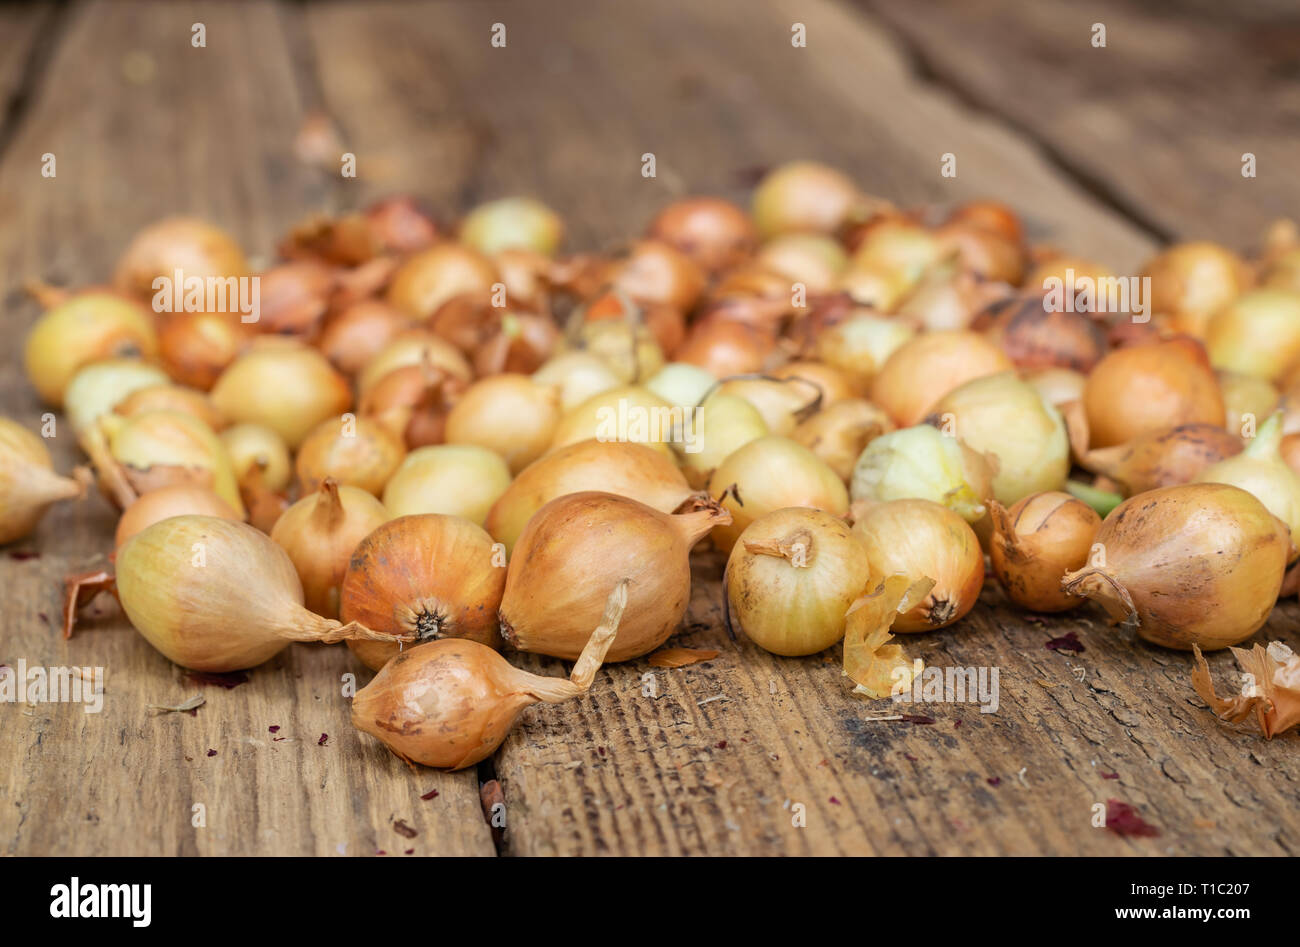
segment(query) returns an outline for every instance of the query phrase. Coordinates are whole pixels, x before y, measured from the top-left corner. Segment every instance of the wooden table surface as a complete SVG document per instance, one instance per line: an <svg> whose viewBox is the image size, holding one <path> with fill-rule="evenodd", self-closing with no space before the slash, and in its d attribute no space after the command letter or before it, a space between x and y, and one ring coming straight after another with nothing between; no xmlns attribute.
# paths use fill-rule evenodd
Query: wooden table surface
<svg viewBox="0 0 1300 947"><path fill-rule="evenodd" d="M351 208L394 191L422 194L447 218L492 195L534 193L566 214L570 248L605 248L640 230L663 201L701 191L745 200L756 170L802 156L844 167L870 190L906 204L994 196L1022 210L1034 235L1130 272L1163 240L1207 236L1247 250L1269 219L1298 209L1300 15L1283 3L1161 5L1159 16L1124 2L910 0L662 0L652 3L430 1L426 3L84 3L0 8L0 297L5 338L0 411L36 426L42 410L21 373L21 337L38 313L20 289L28 278L83 284L102 280L135 229L174 211L211 216L267 260L277 234L310 211ZM413 772L349 725L342 675L363 672L344 648L295 645L233 690L196 684L154 651L112 610L66 643L56 630L63 575L101 562L111 547L112 511L101 499L58 507L33 537L0 554L0 663L105 667L104 711L88 715L77 704L0 704L0 854L1056 854L1300 854L1300 765L1294 733L1271 741L1215 721L1190 689L1188 656L1123 639L1094 610L1042 624L1009 607L991 582L978 609L954 628L906 642L931 666L996 666L1002 691L996 714L952 703L904 709L934 723L869 720L897 708L850 698L840 678L838 648L809 660L777 659L722 630L717 559L702 554L690 612L676 644L720 649L717 660L681 670L652 670L644 659L602 672L588 699L529 711L496 756L474 773ZM293 141L305 115L327 113L358 160L359 177L347 180L298 161ZM1128 839L1092 826L1093 807L1111 798L1135 805L1160 836ZM503 786L508 829L496 843L481 813L479 782L493 777ZM1259 637L1300 645L1295 604L1284 605ZM195 716L147 711L201 692L207 701ZM67 434L51 442L61 470L78 460ZM1082 653L1048 649L1047 641L1074 630ZM1221 687L1236 679L1232 658L1210 660ZM533 670L563 674L560 661L515 658ZM1240 176L1241 153L1257 154L1259 177ZM792 23L806 24L808 48L790 46ZM1107 24L1107 48L1091 47L1092 23ZM643 153L656 154L658 177L640 176ZM939 175L942 154L957 155L957 177ZM191 26L205 23L207 48L191 47ZM40 176L43 154L57 156L57 178ZM507 25L506 48L489 45L496 22Z"/></svg>

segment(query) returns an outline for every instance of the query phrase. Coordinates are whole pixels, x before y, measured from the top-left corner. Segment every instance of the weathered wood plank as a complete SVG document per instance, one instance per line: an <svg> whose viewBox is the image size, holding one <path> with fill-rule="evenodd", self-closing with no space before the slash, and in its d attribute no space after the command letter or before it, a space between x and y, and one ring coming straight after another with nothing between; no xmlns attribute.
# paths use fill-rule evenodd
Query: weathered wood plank
<svg viewBox="0 0 1300 947"><path fill-rule="evenodd" d="M62 578L110 552L114 517L104 501L60 507L21 548L40 550L39 559L18 560L0 550L0 583L7 605L0 623L0 664L38 666L86 665L106 668L103 712L89 715L77 704L0 705L0 854L350 854L494 854L472 774L411 773L382 749L354 732L339 678L355 668L344 648L295 645L233 690L200 686L186 679L132 631L115 609L66 643L57 630ZM303 112L278 9L266 3L173 5L110 3L77 8L0 166L0 289L6 338L19 341L37 311L18 291L24 280L38 276L82 284L107 278L115 256L138 226L165 214L190 211L211 217L236 233L252 251L266 254L289 223L322 203L324 182L295 163L291 146ZM5 413L36 426L41 411L22 374L20 344L0 352L0 402ZM175 704L200 691L208 701L195 715L151 716L147 704ZM74 464L77 450L62 431L50 444L61 470ZM207 25L207 48L190 47L190 29L196 21ZM58 177L41 179L40 155L57 155ZM206 828L192 827L192 806L206 806ZM392 829L399 818L420 833L410 840Z"/></svg>

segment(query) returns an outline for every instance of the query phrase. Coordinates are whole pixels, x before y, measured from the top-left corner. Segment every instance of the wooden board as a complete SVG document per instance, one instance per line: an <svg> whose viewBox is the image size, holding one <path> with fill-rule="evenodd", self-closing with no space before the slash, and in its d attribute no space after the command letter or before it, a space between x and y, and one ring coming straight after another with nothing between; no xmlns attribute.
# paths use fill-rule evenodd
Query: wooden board
<svg viewBox="0 0 1300 947"><path fill-rule="evenodd" d="M1135 267L1154 246L1146 228L1099 201L1044 154L1036 141L920 78L880 24L848 4L767 1L598 5L566 3L402 3L164 7L121 3L72 7L23 121L0 159L0 288L13 338L36 316L14 291L27 278L99 279L136 226L170 211L202 212L229 227L255 252L268 254L276 234L302 214L405 190L424 195L448 219L489 195L534 193L565 213L572 248L611 246L638 232L660 204L678 193L711 192L744 200L755 169L805 155L841 166L874 191L904 203L995 195L1024 210L1035 235L1122 267ZM998 667L1002 705L991 715L965 704L904 708L935 723L871 720L898 708L849 697L838 671L838 649L808 660L775 659L722 629L719 558L700 552L690 614L676 643L721 651L711 663L665 672L638 660L600 674L590 699L530 710L480 778L499 777L506 802L505 854L928 854L1295 853L1300 847L1294 736L1269 742L1215 723L1189 690L1187 657L1118 639L1094 613L1039 625L1005 606L996 588L958 628L908 641L929 665ZM0 707L9 740L0 741L0 853L493 853L473 774L411 773L349 727L339 676L359 669L341 649L295 646L232 691L208 687L198 715L149 716L146 704L178 702L198 690L111 614L65 645L53 629L62 574L110 547L112 511L99 500L53 514L30 544L40 559L0 558L0 586L9 592L0 663L95 664L108 667L105 713L86 716L76 706ZM336 179L292 159L293 136L306 113L324 112L359 159L357 179ZM1091 827L1092 806L1113 797L1135 805L1162 836L1127 840ZM10 349L0 379L0 410L34 423L40 412ZM154 78L137 85L111 78L132 50L154 59ZM1295 646L1297 609L1287 605L1270 626ZM39 180L37 161L45 150L60 155L58 183ZM1087 649L1076 657L1044 646L1071 629ZM564 674L561 662L513 656L539 673ZM208 49L189 47L190 24L207 23ZM939 176L943 153L957 154L957 179ZM790 47L793 23L806 24L809 48ZM207 805L207 829L189 826L194 802ZM640 176L643 153L656 153L659 177ZM60 467L72 465L76 449L56 438ZM506 48L488 44L496 22L507 26ZM420 832L409 841L391 828L399 818ZM1217 655L1211 664L1224 682L1232 661Z"/></svg>

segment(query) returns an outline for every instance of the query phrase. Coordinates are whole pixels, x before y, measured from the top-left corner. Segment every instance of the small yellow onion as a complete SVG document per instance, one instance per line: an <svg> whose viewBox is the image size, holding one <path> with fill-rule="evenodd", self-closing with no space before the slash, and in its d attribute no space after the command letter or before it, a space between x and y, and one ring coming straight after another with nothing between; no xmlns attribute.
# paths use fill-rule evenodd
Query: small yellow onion
<svg viewBox="0 0 1300 947"><path fill-rule="evenodd" d="M872 440L859 456L852 472L850 491L853 501L891 501L910 498L926 499L952 510L972 524L985 518L987 501L993 497L993 480L996 464L958 439L928 425L918 425L884 434Z"/></svg>
<svg viewBox="0 0 1300 947"><path fill-rule="evenodd" d="M1123 445L1089 451L1080 460L1081 465L1116 482L1128 496L1149 490L1191 482L1204 468L1240 453L1243 446L1238 436L1216 425L1201 423L1191 423L1163 430L1146 432Z"/></svg>
<svg viewBox="0 0 1300 947"><path fill-rule="evenodd" d="M646 388L669 403L679 407L692 407L700 405L717 382L714 376L703 368L689 363L679 362L672 362L665 365L644 384Z"/></svg>
<svg viewBox="0 0 1300 947"><path fill-rule="evenodd" d="M526 197L507 197L477 205L462 221L458 235L461 242L484 254L491 255L509 249L527 249L550 256L554 254L563 240L564 226L559 216L542 202Z"/></svg>
<svg viewBox="0 0 1300 947"><path fill-rule="evenodd" d="M24 352L25 368L29 380L43 401L54 407L62 406L66 388L81 368L95 362L118 357L154 358L158 349L158 340L150 313L138 303L109 292L87 292L67 298L42 314L28 333Z"/></svg>
<svg viewBox="0 0 1300 947"><path fill-rule="evenodd" d="M1256 497L1238 487L1217 483L1198 483L1152 490L1124 501L1105 518L1095 538L1100 554L1081 569L1064 576L1062 586L1067 593L1086 596L1102 605L1114 621L1136 626L1138 635L1153 643L1180 650L1225 648L1245 640L1264 625L1275 603L1293 546L1286 528Z"/></svg>
<svg viewBox="0 0 1300 947"><path fill-rule="evenodd" d="M758 185L753 196L753 218L759 233L766 237L781 233L800 232L835 234L846 224L867 214L872 203L846 175L830 167L810 161L798 161L785 164L769 172Z"/></svg>
<svg viewBox="0 0 1300 947"><path fill-rule="evenodd" d="M858 304L883 312L893 312L915 286L919 273L885 268L880 266L858 263L851 260L849 266L841 275L838 288Z"/></svg>
<svg viewBox="0 0 1300 947"><path fill-rule="evenodd" d="M824 408L845 399L857 397L860 391L848 380L847 374L835 367L819 361L801 360L792 361L773 369L771 373L773 377L802 388L810 385L819 390L821 397L820 406Z"/></svg>
<svg viewBox="0 0 1300 947"><path fill-rule="evenodd" d="M883 221L869 229L865 237L855 250L852 259L853 266L870 268L901 273L914 283L933 265L940 262L948 251L941 240L921 225L900 218Z"/></svg>
<svg viewBox="0 0 1300 947"><path fill-rule="evenodd" d="M1267 379L1249 375L1219 371L1217 375L1225 406L1225 430L1241 437L1248 436L1247 431L1253 432L1260 419L1266 419L1280 406L1281 396L1276 386Z"/></svg>
<svg viewBox="0 0 1300 947"><path fill-rule="evenodd" d="M293 470L289 450L280 435L270 428L259 424L244 423L231 426L220 432L219 436L225 447L237 479L242 485L255 467L259 473L261 484L271 491L282 491L289 486Z"/></svg>
<svg viewBox="0 0 1300 947"><path fill-rule="evenodd" d="M552 451L568 445L593 438L603 441L623 441L646 444L671 456L669 444L673 439L675 423L682 421L683 411L641 386L626 385L597 394L565 414L558 423L550 447Z"/></svg>
<svg viewBox="0 0 1300 947"><path fill-rule="evenodd" d="M573 444L552 452L525 468L493 505L485 523L487 531L511 551L533 514L551 500L567 494L597 490L634 499L663 513L672 513L693 496L691 487L675 464L658 451L641 444L625 442L603 442L592 439Z"/></svg>
<svg viewBox="0 0 1300 947"><path fill-rule="evenodd" d="M295 469L303 491L316 491L328 477L342 485L356 487L378 497L407 454L406 449L400 439L379 422L363 417L347 414L321 422L304 440L297 455Z"/></svg>
<svg viewBox="0 0 1300 947"><path fill-rule="evenodd" d="M494 452L476 445L438 445L418 448L410 453L389 480L383 492L383 504L393 517L432 513L460 516L481 527L490 509L510 485L510 472L504 460Z"/></svg>
<svg viewBox="0 0 1300 947"><path fill-rule="evenodd" d="M100 416L113 410L120 402L134 391L156 385L166 385L170 381L161 369L136 359L122 358L96 362L80 369L67 386L64 401L65 414L74 432L82 432Z"/></svg>
<svg viewBox="0 0 1300 947"><path fill-rule="evenodd" d="M473 444L492 450L505 460L512 474L516 474L548 450L560 419L559 389L538 384L527 375L505 373L481 379L470 385L447 416L445 435L447 444Z"/></svg>
<svg viewBox="0 0 1300 947"><path fill-rule="evenodd" d="M284 548L292 561L302 583L305 604L308 609L327 618L339 618L340 589L353 552L364 538L389 519L387 512L373 494L357 488L339 485L327 477L317 490L290 506L277 520L269 537Z"/></svg>
<svg viewBox="0 0 1300 947"><path fill-rule="evenodd" d="M894 351L872 380L869 399L886 410L899 426L911 426L921 421L942 397L968 381L1011 369L1013 365L1003 352L979 333L965 330L929 332L911 339Z"/></svg>
<svg viewBox="0 0 1300 947"><path fill-rule="evenodd" d="M541 366L531 377L538 385L559 388L561 410L567 413L589 398L622 385L622 379L604 359L594 353L582 351L567 351L554 356Z"/></svg>
<svg viewBox="0 0 1300 947"><path fill-rule="evenodd" d="M865 591L871 576L866 549L844 521L817 509L791 508L770 512L752 522L740 536L729 556L724 579L729 619L759 646L772 653L785 656L803 656L823 651L844 637L848 607Z"/></svg>
<svg viewBox="0 0 1300 947"><path fill-rule="evenodd" d="M440 242L407 258L395 273L387 291L387 301L416 319L427 319L444 303L456 296L467 294L486 297L499 277L490 260L472 247L450 242Z"/></svg>
<svg viewBox="0 0 1300 947"><path fill-rule="evenodd" d="M860 392L866 393L875 374L893 353L916 334L916 326L904 320L859 313L827 329L817 337L816 354L825 363L840 370Z"/></svg>
<svg viewBox="0 0 1300 947"><path fill-rule="evenodd" d="M1199 337L1204 336L1207 324L1213 314L1231 301L1247 288L1248 276L1243 262L1228 249L1208 241L1194 241L1175 245L1166 249L1148 263L1142 275L1150 279L1150 312L1167 316L1170 328Z"/></svg>
<svg viewBox="0 0 1300 947"><path fill-rule="evenodd" d="M1078 401L1082 398L1086 379L1083 373L1071 369L1059 368L1048 368L1026 374L1025 380L1037 389L1040 394L1047 402L1058 409L1065 404Z"/></svg>
<svg viewBox="0 0 1300 947"><path fill-rule="evenodd" d="M211 392L212 403L221 413L234 422L250 422L262 424L276 431L292 449L297 449L312 429L327 418L341 414L351 406L352 396L348 381L335 370L320 352L294 340L264 337L231 364L218 379Z"/></svg>
<svg viewBox="0 0 1300 947"><path fill-rule="evenodd" d="M708 482L714 470L734 452L748 443L772 433L762 415L751 402L740 397L719 392L709 396L696 412L690 438L685 438L679 446L679 455L684 474L693 487L703 488Z"/></svg>
<svg viewBox="0 0 1300 947"><path fill-rule="evenodd" d="M1266 288L1244 293L1211 316L1205 332L1205 341L1211 362L1215 368L1276 381L1300 359L1300 291L1286 289Z"/></svg>
<svg viewBox="0 0 1300 947"><path fill-rule="evenodd" d="M1280 451L1283 432L1281 412L1276 412L1263 424L1241 453L1207 466L1196 477L1194 481L1230 484L1249 492L1290 529L1293 542L1300 546L1300 478L1285 462Z"/></svg>
<svg viewBox="0 0 1300 947"><path fill-rule="evenodd" d="M723 497L722 503L732 517L732 523L719 525L712 534L716 545L725 552L729 552L740 534L755 520L766 513L792 506L808 507L823 510L836 516L844 516L848 511L848 493L843 482L829 466L806 447L790 439L776 435L767 435L750 442L734 452L715 470L709 481L709 494L714 497Z"/></svg>
<svg viewBox="0 0 1300 947"><path fill-rule="evenodd" d="M55 473L49 452L41 438L18 423L0 416L0 545L25 537L34 529L50 505L58 501L84 495L86 484L73 478L64 478Z"/></svg>
<svg viewBox="0 0 1300 947"><path fill-rule="evenodd" d="M174 279L176 270L182 271L183 279L218 277L242 277L248 273L249 267L241 248L229 234L212 224L196 218L172 217L148 225L135 235L117 263L113 282L120 289L143 298L151 298L156 290L153 282L160 277Z"/></svg>
<svg viewBox="0 0 1300 947"><path fill-rule="evenodd" d="M208 487L185 484L177 484L153 490L142 495L125 510L118 521L114 538L114 549L119 548L131 537L156 523L174 516L189 515L202 515L237 521L241 518L229 504Z"/></svg>
<svg viewBox="0 0 1300 947"><path fill-rule="evenodd" d="M577 350L598 355L624 385L653 377L665 364L664 353L650 329L644 325L633 325L621 320L602 319L585 322L578 328L573 344Z"/></svg>
<svg viewBox="0 0 1300 947"><path fill-rule="evenodd" d="M1045 401L1034 387L1018 379L1012 371L972 380L952 391L936 404L931 417L937 417L942 426L952 421L952 433L974 450L998 458L998 468L993 479L994 495L998 501L1008 506L1033 493L1063 489L1070 467L1069 442L1063 418L1057 410Z"/></svg>
<svg viewBox="0 0 1300 947"><path fill-rule="evenodd" d="M848 262L847 254L838 242L826 235L806 233L789 233L772 237L760 247L755 258L759 264L789 279L793 283L802 283L807 293L825 293L834 290Z"/></svg>
<svg viewBox="0 0 1300 947"><path fill-rule="evenodd" d="M114 413L127 417L155 411L170 411L192 415L215 431L224 430L228 423L224 417L213 405L209 396L200 390L168 383L152 385L135 390L120 400L114 407Z"/></svg>
<svg viewBox="0 0 1300 947"><path fill-rule="evenodd" d="M903 575L913 582L929 578L935 582L926 597L895 620L891 630L907 633L934 630L950 625L966 615L978 599L984 580L984 559L978 539L967 522L950 510L924 499L903 499L855 507L860 513L853 525L853 533L865 544L872 577Z"/></svg>
<svg viewBox="0 0 1300 947"><path fill-rule="evenodd" d="M822 389L814 383L798 376L785 379L763 376L740 376L722 381L716 389L717 393L741 398L749 402L759 412L771 433L786 437L790 436L798 425L822 407Z"/></svg>
<svg viewBox="0 0 1300 947"><path fill-rule="evenodd" d="M856 464L866 446L877 437L894 430L893 423L885 412L877 406L863 399L853 398L835 402L799 424L791 438L808 448L830 466L843 481L849 482Z"/></svg>
<svg viewBox="0 0 1300 947"><path fill-rule="evenodd" d="M473 371L462 353L454 345L426 330L414 329L399 333L372 358L366 364L357 377L358 391L363 397L390 373L402 367L426 365L445 372L452 377L468 382L473 378Z"/></svg>
<svg viewBox="0 0 1300 947"><path fill-rule="evenodd" d="M1024 608L1039 612L1058 612L1077 607L1083 600L1062 590L1060 581L1066 573L1080 569L1087 563L1101 518L1090 506L1066 493L1052 491L1029 495L1008 509L995 500L990 505L993 529L990 558L995 573L1011 601Z"/></svg>

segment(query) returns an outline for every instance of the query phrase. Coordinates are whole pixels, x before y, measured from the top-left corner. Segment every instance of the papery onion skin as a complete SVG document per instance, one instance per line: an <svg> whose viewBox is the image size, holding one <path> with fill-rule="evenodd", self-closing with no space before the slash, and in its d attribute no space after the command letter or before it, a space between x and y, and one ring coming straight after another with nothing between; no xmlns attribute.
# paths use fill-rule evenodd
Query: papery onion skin
<svg viewBox="0 0 1300 947"><path fill-rule="evenodd" d="M15 421L0 416L0 545L23 538L33 531L51 504L62 499L70 499L85 494L85 484L73 479L61 477L54 472L52 459L42 438Z"/></svg>
<svg viewBox="0 0 1300 947"><path fill-rule="evenodd" d="M1254 634L1266 622L1279 592L1292 546L1286 528L1255 497L1238 487L1203 482L1148 491L1123 502L1106 517L1094 540L1104 551L1104 563L1092 563L1064 577L1063 590L1098 600L1116 621L1136 621L1139 637L1172 649L1191 650L1194 643L1206 651L1235 645Z"/></svg>
<svg viewBox="0 0 1300 947"><path fill-rule="evenodd" d="M1194 423L1142 434L1126 444L1089 452L1083 460L1085 466L1116 481L1130 496L1158 488L1190 483L1208 466L1241 453L1242 443L1237 436L1215 425L1202 423Z"/></svg>
<svg viewBox="0 0 1300 947"><path fill-rule="evenodd" d="M1018 244L1024 241L1024 232L1023 225L1018 214L1004 203L991 200L973 200L956 207L946 222L988 231L998 234L1012 243Z"/></svg>
<svg viewBox="0 0 1300 947"><path fill-rule="evenodd" d="M642 239L633 243L626 257L615 264L611 277L611 288L625 293L637 302L664 304L682 313L693 309L705 286L706 278L702 270L688 257L663 241Z"/></svg>
<svg viewBox="0 0 1300 947"><path fill-rule="evenodd" d="M963 271L977 275L982 280L1018 285L1023 278L1026 266L1026 255L1018 240L1001 231L956 220L951 220L934 231L944 248L955 252Z"/></svg>
<svg viewBox="0 0 1300 947"><path fill-rule="evenodd" d="M94 362L79 370L67 386L64 403L65 413L75 433L84 430L100 416L113 410L118 403L137 390L151 386L169 384L169 379L161 369L136 359L123 358Z"/></svg>
<svg viewBox="0 0 1300 947"><path fill-rule="evenodd" d="M367 418L346 415L321 422L301 444L295 462L297 476L304 491L316 491L326 478L332 478L341 485L356 487L378 497L406 456L406 449L402 442L383 425Z"/></svg>
<svg viewBox="0 0 1300 947"><path fill-rule="evenodd" d="M983 555L978 538L965 520L950 510L924 499L903 499L867 505L853 525L853 531L866 545L872 576L905 575L914 582L927 577L936 581L926 598L895 620L891 630L906 633L935 630L952 624L966 615L978 600L985 574Z"/></svg>
<svg viewBox="0 0 1300 947"><path fill-rule="evenodd" d="M1038 612L1060 612L1082 605L1082 598L1062 592L1061 580L1066 573L1082 568L1087 562L1101 518L1091 507L1066 493L1042 492L1025 497L1008 510L995 500L990 506L993 528L990 556L994 572L1011 601L1023 608Z"/></svg>
<svg viewBox="0 0 1300 947"><path fill-rule="evenodd" d="M528 375L504 373L481 379L469 386L448 414L445 435L448 444L472 444L494 451L506 461L512 475L518 473L548 450L560 418L559 389L536 384Z"/></svg>
<svg viewBox="0 0 1300 947"><path fill-rule="evenodd" d="M729 319L713 317L696 322L688 331L687 337L680 348L672 354L675 360L697 365L719 378L760 371L777 344L775 337L771 332L758 327Z"/></svg>
<svg viewBox="0 0 1300 947"><path fill-rule="evenodd" d="M319 333L320 323L327 311L336 281L334 269L319 260L305 258L277 264L258 275L260 285L258 318L254 326L259 333L283 335L312 340Z"/></svg>
<svg viewBox="0 0 1300 947"><path fill-rule="evenodd" d="M717 387L717 393L745 399L759 412L771 433L789 437L801 421L812 415L823 403L823 389L818 385L800 376L779 379L767 376L741 377L723 380Z"/></svg>
<svg viewBox="0 0 1300 947"><path fill-rule="evenodd" d="M329 417L340 415L352 405L352 396L349 384L317 350L287 339L263 339L238 358L219 377L211 392L213 405L232 421L260 423L276 431L292 449L297 449L312 429Z"/></svg>
<svg viewBox="0 0 1300 947"><path fill-rule="evenodd" d="M509 470L504 460L494 452L476 445L439 445L422 447L410 452L383 489L383 504L394 517L421 514L443 514L460 516L481 527L491 507L505 491L511 482Z"/></svg>
<svg viewBox="0 0 1300 947"><path fill-rule="evenodd" d="M969 331L936 331L915 337L894 351L874 378L871 386L870 400L886 410L901 428L919 423L943 396L968 381L1012 368L1012 364L1003 352L977 333Z"/></svg>
<svg viewBox="0 0 1300 947"><path fill-rule="evenodd" d="M899 217L880 219L871 225L854 251L852 258L852 267L864 267L904 274L913 285L931 267L941 261L948 252L940 238L915 222Z"/></svg>
<svg viewBox="0 0 1300 947"><path fill-rule="evenodd" d="M828 236L804 233L788 233L771 238L759 248L756 259L759 264L789 279L792 285L801 284L808 293L825 293L833 291L837 287L839 278L848 265L848 257L840 244Z"/></svg>
<svg viewBox="0 0 1300 947"><path fill-rule="evenodd" d="M850 480L856 463L866 446L874 439L895 429L890 417L879 407L861 398L851 398L835 402L799 424L791 436L793 440L808 448L825 462L847 484Z"/></svg>
<svg viewBox="0 0 1300 947"><path fill-rule="evenodd" d="M1025 374L1025 380L1035 387L1048 403L1059 409L1063 405L1073 401L1079 401L1082 397L1087 378L1082 373L1069 369L1051 368Z"/></svg>
<svg viewBox="0 0 1300 947"><path fill-rule="evenodd" d="M242 250L234 239L218 227L197 218L171 217L150 224L135 235L117 263L113 281L120 290L147 299L155 293L154 280L159 277L174 278L175 270L181 270L184 279L218 277L243 277L250 271Z"/></svg>
<svg viewBox="0 0 1300 947"><path fill-rule="evenodd" d="M155 523L174 516L187 515L201 515L236 521L241 518L224 500L209 488L185 484L178 484L157 489L142 495L124 511L117 524L114 540L114 548L120 548L127 540Z"/></svg>
<svg viewBox="0 0 1300 947"><path fill-rule="evenodd" d="M646 236L667 242L708 272L715 273L743 262L753 251L757 243L757 232L753 222L742 209L728 201L713 197L693 197L677 200L663 208L649 225Z"/></svg>
<svg viewBox="0 0 1300 947"><path fill-rule="evenodd" d="M469 382L473 377L473 370L461 352L449 342L424 329L405 330L395 336L372 358L368 361L357 377L357 386L361 397L366 394L389 374L399 368L427 364L465 382Z"/></svg>
<svg viewBox="0 0 1300 947"><path fill-rule="evenodd" d="M463 518L436 514L397 517L377 528L360 542L353 553L341 587L340 614L344 621L358 622L377 631L417 635L417 643L446 637L467 638L492 648L499 645L496 616L505 584L506 564L486 532ZM377 670L399 650L397 643L351 640L348 646L367 667Z"/></svg>
<svg viewBox="0 0 1300 947"><path fill-rule="evenodd" d="M102 416L97 423L106 437L113 460L120 465L136 493L144 493L162 486L184 483L209 486L242 517L245 512L239 492L237 479L225 448L218 435L192 415L177 412L155 411L126 418L116 414ZM101 483L106 482L112 472L99 469Z"/></svg>
<svg viewBox="0 0 1300 947"><path fill-rule="evenodd" d="M797 388L805 387L800 382L809 383L821 392L820 408L825 408L845 399L857 397L860 392L849 380L845 372L833 366L819 361L803 360L795 360L772 370L772 377L790 382L793 378L799 381L791 383Z"/></svg>
<svg viewBox="0 0 1300 947"><path fill-rule="evenodd" d="M751 523L740 536L729 557L724 580L731 621L764 650L783 656L803 656L823 651L844 637L847 609L866 589L871 576L866 549L844 521L817 509L791 508L770 512Z"/></svg>
<svg viewBox="0 0 1300 947"><path fill-rule="evenodd" d="M133 357L152 358L158 351L158 338L149 312L139 304L109 292L90 292L72 296L42 314L27 335L24 352L25 369L29 380L43 401L56 408L62 406L65 390L80 369L94 362L117 357Z"/></svg>
<svg viewBox="0 0 1300 947"><path fill-rule="evenodd" d="M917 334L915 326L904 320L859 313L823 331L816 339L816 353L823 361L844 373L861 394L867 392L876 373L896 350Z"/></svg>
<svg viewBox="0 0 1300 947"><path fill-rule="evenodd" d="M729 553L736 540L749 524L766 513L792 506L803 506L823 510L839 517L848 513L848 492L839 476L809 449L788 438L769 435L750 442L733 453L715 470L709 481L709 494L721 498L733 485L739 493L739 503L734 493L728 493L721 501L732 517L732 523L719 525L712 533L717 548Z"/></svg>
<svg viewBox="0 0 1300 947"><path fill-rule="evenodd" d="M1205 331L1205 341L1211 362L1215 368L1271 380L1278 380L1300 360L1300 291L1265 288L1245 293L1211 316Z"/></svg>
<svg viewBox="0 0 1300 947"><path fill-rule="evenodd" d="M551 500L567 494L597 490L631 498L666 514L674 511L692 496L692 489L674 462L660 452L641 444L615 441L605 442L590 439L572 444L546 455L524 469L492 506L485 523L488 532L511 551L533 514Z"/></svg>

